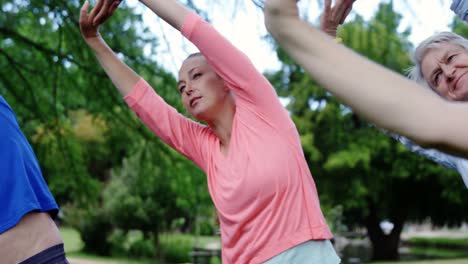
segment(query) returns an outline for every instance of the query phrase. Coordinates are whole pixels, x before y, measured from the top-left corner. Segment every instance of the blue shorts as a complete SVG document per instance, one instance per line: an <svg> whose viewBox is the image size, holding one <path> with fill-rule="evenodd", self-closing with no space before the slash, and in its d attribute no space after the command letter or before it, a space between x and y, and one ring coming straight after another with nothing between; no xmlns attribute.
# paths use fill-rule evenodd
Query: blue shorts
<svg viewBox="0 0 468 264"><path fill-rule="evenodd" d="M286 263L291 264L338 264L342 261L338 256L333 246L329 240L324 240L320 241L310 240L287 250L272 258L265 262L264 264L282 264Z"/></svg>
<svg viewBox="0 0 468 264"><path fill-rule="evenodd" d="M20 264L69 264L65 256L64 246L63 244L59 244L54 246L53 246L37 254L19 263Z"/></svg>

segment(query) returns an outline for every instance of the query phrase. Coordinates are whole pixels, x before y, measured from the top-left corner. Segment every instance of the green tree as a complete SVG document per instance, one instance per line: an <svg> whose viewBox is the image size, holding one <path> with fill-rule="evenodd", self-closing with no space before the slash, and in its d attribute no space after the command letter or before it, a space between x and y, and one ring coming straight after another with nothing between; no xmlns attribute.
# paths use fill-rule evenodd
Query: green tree
<svg viewBox="0 0 468 264"><path fill-rule="evenodd" d="M321 202L326 206L343 206L344 221L351 227L356 226L366 226L368 236L373 246L373 259L378 260L391 260L399 258L398 249L401 232L406 221L420 221L429 218L436 225L457 225L468 218L465 212L468 202L464 187L459 175L408 151L401 145L361 119L349 108L337 102L335 98L321 88L279 49L278 56L284 64L280 71L270 76L281 95L290 99L288 107L302 137L304 152L321 195ZM357 15L354 21L343 26L339 33L346 45L362 55L397 72L403 74L411 63L407 54L411 51L412 46L408 40L409 30L398 32L401 16L394 11L391 3L381 4L372 21L367 22ZM385 234L378 224L386 218L395 224L390 234Z"/></svg>

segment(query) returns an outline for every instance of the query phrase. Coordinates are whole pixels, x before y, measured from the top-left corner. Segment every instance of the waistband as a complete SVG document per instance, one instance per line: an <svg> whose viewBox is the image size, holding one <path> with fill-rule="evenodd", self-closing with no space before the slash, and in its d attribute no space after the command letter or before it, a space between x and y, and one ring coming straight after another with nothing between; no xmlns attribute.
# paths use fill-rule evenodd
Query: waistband
<svg viewBox="0 0 468 264"><path fill-rule="evenodd" d="M19 263L20 264L69 264L65 256L64 246L63 243L51 247Z"/></svg>

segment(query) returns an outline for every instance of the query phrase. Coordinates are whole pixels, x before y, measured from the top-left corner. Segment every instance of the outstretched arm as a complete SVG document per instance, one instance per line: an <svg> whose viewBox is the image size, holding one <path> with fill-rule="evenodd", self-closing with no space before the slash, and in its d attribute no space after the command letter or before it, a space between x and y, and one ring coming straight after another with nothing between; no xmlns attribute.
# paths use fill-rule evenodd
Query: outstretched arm
<svg viewBox="0 0 468 264"><path fill-rule="evenodd" d="M335 43L329 36L305 22L300 20L295 0L267 0L265 7L265 22L270 33L288 53L295 60L325 88L334 94L337 98L351 107L365 118L379 126L406 136L423 145L436 147L454 154L468 156L468 123L465 119L468 115L468 105L445 102L436 95L399 75L362 57L348 49Z"/></svg>
<svg viewBox="0 0 468 264"><path fill-rule="evenodd" d="M99 0L98 4L94 7L90 14L88 11L89 5L87 1L81 9L80 18L80 29L85 40L88 45L95 53L100 63L117 88L125 98L127 103L138 116L161 140L193 161L203 169L206 163L206 140L210 136L204 126L194 122L180 114L173 108L171 107L138 75L115 55L113 51L109 48L100 35L98 30L99 26L108 19L119 5L119 0L113 3L97 23L93 23L93 17L102 11L104 0Z"/></svg>
<svg viewBox="0 0 468 264"><path fill-rule="evenodd" d="M119 91L123 96L128 95L140 78L137 74L116 56L116 55L103 39L99 33L99 26L112 16L113 13L118 6L120 2L116 2L111 6L109 11L102 18L99 23L92 23L92 17L94 13L100 11L97 5L89 14L89 2L86 0L80 11L80 30L85 41L94 52L99 62L107 74ZM98 5L103 2L99 1Z"/></svg>
<svg viewBox="0 0 468 264"><path fill-rule="evenodd" d="M128 95L140 78L135 72L119 59L112 50L105 42L99 34L99 26L109 19L121 2L121 0L99 0L90 13L88 11L90 2L86 1L81 10L80 17L80 27L83 37L90 48L94 51L97 58L103 68L114 84L123 96ZM180 30L187 15L189 10L175 1L171 0L139 0L142 2L173 27Z"/></svg>

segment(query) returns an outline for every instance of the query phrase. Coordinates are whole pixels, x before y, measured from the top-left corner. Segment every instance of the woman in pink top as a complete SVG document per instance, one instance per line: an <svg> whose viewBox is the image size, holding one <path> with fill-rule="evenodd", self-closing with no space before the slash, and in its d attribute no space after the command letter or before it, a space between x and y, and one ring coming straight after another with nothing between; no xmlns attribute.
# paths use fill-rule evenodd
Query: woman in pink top
<svg viewBox="0 0 468 264"><path fill-rule="evenodd" d="M212 27L195 14L173 0L140 0L144 4L195 44L201 52L190 56L184 62L179 72L178 88L183 104L192 117L208 125L192 121L164 102L148 84L118 58L99 35L98 28L118 7L119 1L101 0L92 11L88 14L89 3L85 3L81 11L80 26L85 41L94 52L102 66L129 105L146 125L162 140L198 165L207 175L210 193L219 215L222 242L222 263L339 263L339 259L329 241L332 235L322 214L315 185L305 160L297 130L286 110L282 107L272 86L254 67L248 58L225 39Z"/></svg>

